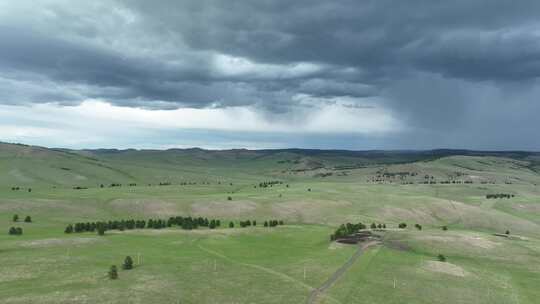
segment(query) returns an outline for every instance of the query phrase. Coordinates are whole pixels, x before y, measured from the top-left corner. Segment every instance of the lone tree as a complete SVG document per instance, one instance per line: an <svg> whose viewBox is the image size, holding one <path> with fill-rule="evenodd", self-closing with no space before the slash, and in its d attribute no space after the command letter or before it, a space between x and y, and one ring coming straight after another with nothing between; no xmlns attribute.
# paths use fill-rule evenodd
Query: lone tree
<svg viewBox="0 0 540 304"><path fill-rule="evenodd" d="M118 273L116 265L112 265L110 268L110 269L108 273L109 279L114 280L118 278Z"/></svg>
<svg viewBox="0 0 540 304"><path fill-rule="evenodd" d="M233 199L231 198L233 197L229 196L228 195L227 200L231 201Z"/></svg>
<svg viewBox="0 0 540 304"><path fill-rule="evenodd" d="M234 228L234 223L231 221L229 224L229 228Z"/></svg>
<svg viewBox="0 0 540 304"><path fill-rule="evenodd" d="M15 222L17 222L19 218L20 217L16 214L14 215L13 216L12 221Z"/></svg>
<svg viewBox="0 0 540 304"><path fill-rule="evenodd" d="M449 230L448 229L448 227L446 226L442 226L442 230L445 231Z"/></svg>
<svg viewBox="0 0 540 304"><path fill-rule="evenodd" d="M422 226L419 224L415 224L415 226L418 230L422 230Z"/></svg>
<svg viewBox="0 0 540 304"><path fill-rule="evenodd" d="M509 235L510 233L509 229L508 231L507 229L505 232L506 235Z"/></svg>
<svg viewBox="0 0 540 304"><path fill-rule="evenodd" d="M407 227L407 224L405 223L401 223L397 226L402 229L403 229Z"/></svg>
<svg viewBox="0 0 540 304"><path fill-rule="evenodd" d="M24 222L29 223L33 222L32 221L30 216L26 216L24 220Z"/></svg>
<svg viewBox="0 0 540 304"><path fill-rule="evenodd" d="M123 269L125 270L129 270L133 268L133 261L131 257L130 256L126 256L126 257L122 266Z"/></svg>
<svg viewBox="0 0 540 304"><path fill-rule="evenodd" d="M445 262L446 261L446 257L442 254L439 254L438 256L438 260L441 262Z"/></svg>

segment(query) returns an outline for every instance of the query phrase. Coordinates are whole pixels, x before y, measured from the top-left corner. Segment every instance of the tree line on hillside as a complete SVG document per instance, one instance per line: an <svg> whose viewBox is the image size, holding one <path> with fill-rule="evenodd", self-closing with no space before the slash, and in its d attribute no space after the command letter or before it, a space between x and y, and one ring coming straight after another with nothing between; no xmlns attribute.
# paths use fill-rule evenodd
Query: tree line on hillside
<svg viewBox="0 0 540 304"><path fill-rule="evenodd" d="M221 226L221 221L218 219L211 219L199 217L195 218L190 216L187 217L178 216L174 217L170 217L168 220L160 219L138 220L131 219L127 220L115 220L92 222L81 222L73 224L69 224L65 229L65 233L97 232L101 234L108 230L118 230L120 231L136 229L159 229L176 226L186 230L196 229L199 227L207 227L211 229L214 229Z"/></svg>
<svg viewBox="0 0 540 304"><path fill-rule="evenodd" d="M496 194L486 194L486 199L499 199L504 198L509 199L515 197L515 195L514 194L498 193Z"/></svg>
<svg viewBox="0 0 540 304"><path fill-rule="evenodd" d="M264 227L275 227L279 225L284 225L284 221L282 220L265 220L263 224ZM244 221L240 221L239 224L241 228L243 228L251 226L257 226L257 221L255 220L246 220ZM234 227L234 223L232 222L230 222L229 227L233 228Z"/></svg>
<svg viewBox="0 0 540 304"><path fill-rule="evenodd" d="M136 229L159 229L171 227L179 227L186 230L196 229L200 227L206 227L210 229L221 227L221 221L218 219L211 219L200 217L193 217L189 216L185 217L179 216L171 217L167 220L160 219L138 220L131 219L127 220L115 220L91 222L80 222L66 226L64 232L68 234L72 233L97 232L102 235L108 230L118 230L120 231ZM279 225L284 225L284 220L266 220L263 225L265 227L275 227ZM238 225L243 228L251 226L257 226L257 220L241 220ZM234 222L230 221L229 226L230 228L234 228Z"/></svg>
<svg viewBox="0 0 540 304"><path fill-rule="evenodd" d="M273 181L268 181L260 182L258 185L259 188L263 188L272 187L275 185L280 185L284 183L281 181L275 180ZM256 184L255 189L257 186Z"/></svg>
<svg viewBox="0 0 540 304"><path fill-rule="evenodd" d="M196 182L188 181L190 182L181 182L177 184L181 186L194 185L200 184L203 185L211 185L211 183L206 181L198 182L200 183ZM111 188L118 187L122 187L123 185L124 184L114 182L116 183L111 183L107 185L102 183L99 186L99 188L105 188L107 187ZM155 185L162 186L168 186L173 185L173 183L168 181L163 181L158 183ZM74 186L73 189L76 190L81 190L88 189L88 187L84 186ZM133 182L128 184L129 187L134 187L138 185L138 184ZM22 188L18 187L12 187L11 189L15 191L15 190L19 190ZM153 186L153 184L149 183L148 182L147 186ZM217 184L221 184L220 180L219 182L218 180ZM233 182L228 185L233 186ZM29 192L31 192L31 189L29 189Z"/></svg>
<svg viewBox="0 0 540 304"><path fill-rule="evenodd" d="M19 191L24 189L24 188L17 186L13 187L11 187L11 191ZM29 192L32 192L32 188L27 188L28 193Z"/></svg>
<svg viewBox="0 0 540 304"><path fill-rule="evenodd" d="M357 233L361 230L367 229L369 227L368 226L360 222L355 224L350 223L342 224L338 227L334 233L330 235L330 240L332 241L351 236ZM382 223L377 224L373 222L370 226L371 229L386 229L386 224Z"/></svg>

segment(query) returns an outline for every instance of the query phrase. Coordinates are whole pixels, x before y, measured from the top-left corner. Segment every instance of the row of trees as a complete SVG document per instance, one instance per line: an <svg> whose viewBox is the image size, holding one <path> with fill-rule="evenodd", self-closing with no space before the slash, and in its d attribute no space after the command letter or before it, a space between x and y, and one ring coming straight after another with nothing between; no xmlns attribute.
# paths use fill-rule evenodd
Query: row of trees
<svg viewBox="0 0 540 304"><path fill-rule="evenodd" d="M360 230L366 229L367 227L366 225L360 222L356 224L354 224L350 223L342 224L338 227L334 233L330 235L331 242L337 239L346 237L358 232Z"/></svg>
<svg viewBox="0 0 540 304"><path fill-rule="evenodd" d="M275 227L279 225L284 225L284 221L282 220L269 220L264 222L264 227Z"/></svg>
<svg viewBox="0 0 540 304"><path fill-rule="evenodd" d="M19 217L18 214L14 214L16 215L13 215L12 220L13 222L17 222L19 221ZM27 215L24 220L24 222L29 223L33 222L32 221L31 217Z"/></svg>
<svg viewBox="0 0 540 304"><path fill-rule="evenodd" d="M65 229L65 233L95 232L97 230L99 234L103 234L107 230L119 230L121 231L135 229L142 229L146 228L151 229L159 229L169 227L177 226L187 230L196 229L199 227L207 227L211 229L214 229L221 226L221 221L216 219L211 219L199 217L198 218L177 216L175 217L171 217L167 220L160 219L138 220L131 219L129 220L118 220L103 222L81 222L73 224L69 224Z"/></svg>
<svg viewBox="0 0 540 304"><path fill-rule="evenodd" d="M509 199L514 197L516 195L512 194L499 193L497 194L488 194L486 195L486 199L496 199L505 198Z"/></svg>
<svg viewBox="0 0 540 304"><path fill-rule="evenodd" d="M281 181L277 181L277 180L275 181L270 181L260 182L258 186L260 188L262 188L273 187L273 185L279 185L284 183ZM257 187L256 185L255 187Z"/></svg>
<svg viewBox="0 0 540 304"><path fill-rule="evenodd" d="M331 234L330 238L332 241L340 238L344 238L352 235L360 231L367 228L367 226L361 222L356 224L348 223L340 225L333 234ZM386 229L386 224L382 223L371 223L370 229ZM407 223L399 223L397 228L404 229L407 227ZM415 224L415 226L418 230L422 230L422 226L419 224ZM447 227L445 226L443 229Z"/></svg>
<svg viewBox="0 0 540 304"><path fill-rule="evenodd" d="M14 191L18 191L24 189L18 186L15 187L11 187L11 190ZM32 192L32 188L27 188L28 193L29 192Z"/></svg>
<svg viewBox="0 0 540 304"><path fill-rule="evenodd" d="M284 221L282 220L265 220L263 226L266 227L275 227L279 225L284 225ZM257 221L255 220L246 220L244 221L240 221L239 223L240 227L244 228L246 227L253 226L257 226ZM229 228L234 228L234 222L230 222L229 224Z"/></svg>

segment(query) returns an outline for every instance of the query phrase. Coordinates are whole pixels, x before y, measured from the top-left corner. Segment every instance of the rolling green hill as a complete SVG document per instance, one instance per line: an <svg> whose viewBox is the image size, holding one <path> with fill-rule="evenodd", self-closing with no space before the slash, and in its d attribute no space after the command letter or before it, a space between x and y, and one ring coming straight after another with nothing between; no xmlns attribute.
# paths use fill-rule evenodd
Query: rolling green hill
<svg viewBox="0 0 540 304"><path fill-rule="evenodd" d="M0 143L0 230L0 298L3 303L369 303L536 303L540 295L540 178L538 171L539 153L515 152L484 152L445 150L427 151L386 151L250 150L207 151L199 149L173 150L66 150ZM94 232L64 234L67 225L82 222L140 219L165 219L178 215L221 219L222 225L216 229L185 230L174 226L155 229L108 230L103 237ZM374 231L382 240L367 248L331 242L329 236L341 223L384 223L388 228ZM112 264L119 266L127 254L135 259L135 269L120 271L119 280L109 280L106 273ZM283 220L285 224L271 229L261 224L270 218ZM20 227L25 232L21 236L7 235L9 227ZM258 221L256 226L240 228L239 223L248 219ZM21 221L27 215L32 217L32 223ZM439 253L446 257L445 263L438 260ZM488 197L495 194L505 194L509 197ZM14 213L22 219L12 222ZM407 228L398 228L400 223L407 223Z"/></svg>

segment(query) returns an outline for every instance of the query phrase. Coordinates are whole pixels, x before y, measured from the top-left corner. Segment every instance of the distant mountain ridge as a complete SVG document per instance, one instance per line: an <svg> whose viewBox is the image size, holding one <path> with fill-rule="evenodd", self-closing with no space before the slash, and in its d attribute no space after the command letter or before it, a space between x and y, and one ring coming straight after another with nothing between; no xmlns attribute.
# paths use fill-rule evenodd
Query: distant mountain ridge
<svg viewBox="0 0 540 304"><path fill-rule="evenodd" d="M420 151L410 150L372 150L364 151L301 149L273 149L251 150L246 149L208 150L199 148L158 150L146 149L84 149L78 150L58 148L49 148L20 144L0 143L0 186L12 187L21 185L71 187L79 186L92 187L103 184L120 183L140 183L149 184L163 182L180 182L189 180L210 181L229 179L239 181L246 181L253 177L273 179L280 178L295 178L299 173L308 176L330 176L333 170L353 170L376 166L384 166L434 161L441 158L460 156L505 158L523 162L522 167L540 173L540 153L521 151L484 151L441 149Z"/></svg>

